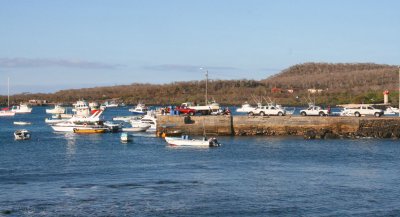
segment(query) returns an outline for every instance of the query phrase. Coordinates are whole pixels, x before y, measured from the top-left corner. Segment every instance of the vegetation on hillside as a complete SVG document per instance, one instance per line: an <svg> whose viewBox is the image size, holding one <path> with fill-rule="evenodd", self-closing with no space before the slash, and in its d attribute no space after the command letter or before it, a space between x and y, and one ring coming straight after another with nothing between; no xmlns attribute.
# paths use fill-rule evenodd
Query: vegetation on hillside
<svg viewBox="0 0 400 217"><path fill-rule="evenodd" d="M255 99L269 98L285 105L305 105L309 99L314 100L319 104L332 105L348 103L383 103L382 91L390 90L390 101L398 105L398 71L397 67L386 65L381 65L369 63L365 64L339 64L317 63L306 63L293 66L262 81L250 80L210 80L208 84L209 100L213 99L224 105L239 105L246 101L255 103ZM110 99L116 99L127 104L135 104L139 101L151 105L163 105L178 104L188 101L203 103L205 99L205 80L200 81L176 82L161 85L157 84L142 84L136 83L129 85L64 90L51 94L25 94L11 96L13 104L31 99L45 99L51 102L71 103L79 99L94 100L101 102ZM2 96L1 103L6 104L6 96ZM313 90L320 93L309 93Z"/></svg>

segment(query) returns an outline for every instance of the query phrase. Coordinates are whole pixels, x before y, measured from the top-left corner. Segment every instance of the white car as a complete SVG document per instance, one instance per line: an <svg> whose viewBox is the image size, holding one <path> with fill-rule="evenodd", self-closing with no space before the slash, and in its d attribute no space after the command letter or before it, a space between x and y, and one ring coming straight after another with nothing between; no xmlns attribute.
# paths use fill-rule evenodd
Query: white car
<svg viewBox="0 0 400 217"><path fill-rule="evenodd" d="M374 107L366 105L362 105L358 106L350 108L345 108L341 115L344 116L354 116L358 117L362 116L371 115L378 117L382 116L384 113L384 111L380 109L375 109Z"/></svg>
<svg viewBox="0 0 400 217"><path fill-rule="evenodd" d="M329 114L329 111L327 109L323 109L319 106L310 106L308 109L300 110L300 114L303 116L325 116Z"/></svg>
<svg viewBox="0 0 400 217"><path fill-rule="evenodd" d="M262 116L269 115L281 116L286 115L286 111L284 109L274 106L261 106L248 113L251 116L258 115Z"/></svg>

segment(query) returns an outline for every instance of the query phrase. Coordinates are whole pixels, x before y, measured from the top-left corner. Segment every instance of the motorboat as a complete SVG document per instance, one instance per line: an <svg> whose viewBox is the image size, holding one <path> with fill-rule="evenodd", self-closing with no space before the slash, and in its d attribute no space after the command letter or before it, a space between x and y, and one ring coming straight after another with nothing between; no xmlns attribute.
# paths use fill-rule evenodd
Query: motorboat
<svg viewBox="0 0 400 217"><path fill-rule="evenodd" d="M114 121L118 121L131 122L129 121L135 119L138 120L142 118L139 116L118 116L111 119Z"/></svg>
<svg viewBox="0 0 400 217"><path fill-rule="evenodd" d="M18 121L14 121L13 124L16 125L29 125L32 123L30 122Z"/></svg>
<svg viewBox="0 0 400 217"><path fill-rule="evenodd" d="M111 101L106 101L102 104L101 104L100 108L103 109L108 108L112 108L120 106L117 104L119 103L117 103L113 101L109 102Z"/></svg>
<svg viewBox="0 0 400 217"><path fill-rule="evenodd" d="M183 135L180 137L165 137L166 142L170 145L173 146L183 146L202 147L217 147L222 145L216 140L218 139L215 138L211 138L207 139L205 136L202 140L196 139L190 139L188 135Z"/></svg>
<svg viewBox="0 0 400 217"><path fill-rule="evenodd" d="M16 130L14 133L15 140L27 140L31 138L31 133L27 130L24 129L20 130Z"/></svg>
<svg viewBox="0 0 400 217"><path fill-rule="evenodd" d="M69 120L70 119L62 119L54 118L56 119L52 118L46 118L45 121L45 123L53 125L51 124L55 124L65 122Z"/></svg>
<svg viewBox="0 0 400 217"><path fill-rule="evenodd" d="M71 118L64 122L57 123L51 126L54 131L61 132L73 132L74 128L85 127L89 127L98 125L102 126L104 125L102 121L100 121L100 117L103 111L104 110L100 110L93 114L89 117L77 117L75 116Z"/></svg>
<svg viewBox="0 0 400 217"><path fill-rule="evenodd" d="M148 108L144 105L146 104L138 103L136 107L134 108L129 109L129 111L135 114L146 114L148 110Z"/></svg>
<svg viewBox="0 0 400 217"><path fill-rule="evenodd" d="M63 106L59 105L54 105L56 106L52 109L46 109L46 113L51 114L63 114L67 111L66 110Z"/></svg>
<svg viewBox="0 0 400 217"><path fill-rule="evenodd" d="M384 115L392 115L399 114L399 108L391 107L393 106L388 106L384 111Z"/></svg>
<svg viewBox="0 0 400 217"><path fill-rule="evenodd" d="M91 115L91 111L88 102L84 100L80 100L73 104L73 108L72 111L74 112L74 116L79 117L89 117Z"/></svg>
<svg viewBox="0 0 400 217"><path fill-rule="evenodd" d="M154 111L148 111L146 115L144 115L141 119L137 120L131 120L130 122L132 127L136 127L141 126L144 124L149 124L150 126L150 128L146 131L156 131L157 124L157 120Z"/></svg>
<svg viewBox="0 0 400 217"><path fill-rule="evenodd" d="M146 123L142 123L140 124L139 124L129 128L122 128L122 131L125 132L144 132L150 128L151 126L151 125Z"/></svg>
<svg viewBox="0 0 400 217"><path fill-rule="evenodd" d="M18 105L20 106L12 106L11 111L15 112L16 113L24 114L25 112L25 114L33 112L32 111L32 107L28 104L23 103L23 104Z"/></svg>
<svg viewBox="0 0 400 217"><path fill-rule="evenodd" d="M121 138L120 136L121 142L125 143L130 142L133 140L133 136L132 135L125 132L123 133L121 133Z"/></svg>
<svg viewBox="0 0 400 217"><path fill-rule="evenodd" d="M243 113L248 113L253 111L257 108L252 106L248 103L246 102L239 108L237 108L236 112Z"/></svg>
<svg viewBox="0 0 400 217"><path fill-rule="evenodd" d="M109 130L110 132L115 133L120 132L122 129L122 124L116 123L114 123L110 121L106 121L104 124L104 126L106 126Z"/></svg>
<svg viewBox="0 0 400 217"><path fill-rule="evenodd" d="M73 132L79 134L95 134L104 133L108 132L108 128L106 127L98 126L94 126L86 127L88 126L84 126L80 127L75 127L73 128Z"/></svg>

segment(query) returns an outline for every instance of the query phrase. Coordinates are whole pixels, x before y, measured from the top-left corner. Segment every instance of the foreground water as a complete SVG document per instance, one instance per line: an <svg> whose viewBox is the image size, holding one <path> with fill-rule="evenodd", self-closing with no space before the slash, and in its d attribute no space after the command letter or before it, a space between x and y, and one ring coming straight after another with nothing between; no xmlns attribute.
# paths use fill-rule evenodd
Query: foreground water
<svg viewBox="0 0 400 217"><path fill-rule="evenodd" d="M78 135L53 132L44 122L44 108L34 108L34 114L0 119L0 215L11 216L271 216L400 216L400 146L398 140L374 140L370 139L350 140L306 140L296 137L220 137L223 147L215 148L171 148L161 139L145 134L136 136L133 143L121 145L118 134L88 135ZM33 138L28 141L14 141L12 132L20 128L11 124L16 120L31 121L33 125L25 127L33 132ZM106 118L119 114L126 114L127 108L107 111Z"/></svg>

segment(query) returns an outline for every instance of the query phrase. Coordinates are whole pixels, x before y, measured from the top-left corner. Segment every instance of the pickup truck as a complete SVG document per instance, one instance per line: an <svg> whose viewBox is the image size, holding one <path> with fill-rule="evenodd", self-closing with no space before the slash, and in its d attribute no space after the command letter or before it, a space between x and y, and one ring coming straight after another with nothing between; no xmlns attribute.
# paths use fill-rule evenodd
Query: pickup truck
<svg viewBox="0 0 400 217"><path fill-rule="evenodd" d="M323 109L319 106L311 105L308 109L300 110L300 114L303 116L324 116L329 115L330 111L326 110L328 109Z"/></svg>
<svg viewBox="0 0 400 217"><path fill-rule="evenodd" d="M284 109L276 107L277 106L261 106L248 113L251 116L258 115L262 116L267 115L274 115L281 116L286 115L286 111Z"/></svg>
<svg viewBox="0 0 400 217"><path fill-rule="evenodd" d="M174 109L177 111L179 111L180 114L187 114L193 116L191 115L195 115L196 111L195 109L192 109L185 106L179 106Z"/></svg>
<svg viewBox="0 0 400 217"><path fill-rule="evenodd" d="M371 106L367 105L361 105L355 107L345 108L341 114L343 116L353 116L353 115L357 117L369 115L372 115L378 117L382 116L384 113L384 111L380 109L377 109Z"/></svg>

